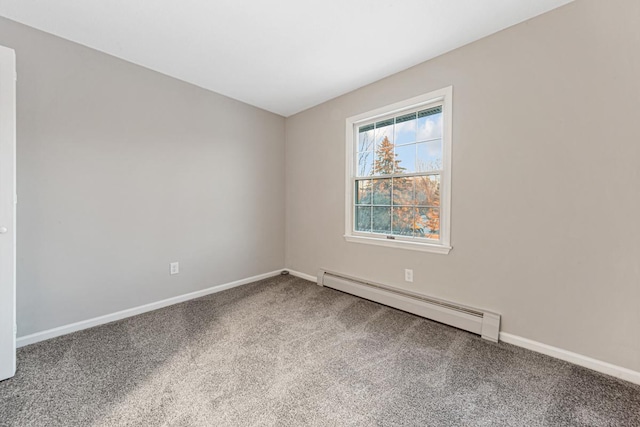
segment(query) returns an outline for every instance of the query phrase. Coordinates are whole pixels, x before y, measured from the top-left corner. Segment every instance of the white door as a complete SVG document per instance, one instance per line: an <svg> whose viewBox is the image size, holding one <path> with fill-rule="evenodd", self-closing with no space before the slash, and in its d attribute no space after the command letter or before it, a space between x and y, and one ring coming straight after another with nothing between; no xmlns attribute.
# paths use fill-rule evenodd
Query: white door
<svg viewBox="0 0 640 427"><path fill-rule="evenodd" d="M16 145L15 84L16 80L15 53L12 49L0 46L0 381L14 376L16 370L15 287L15 265L16 211L15 207L16 201L15 172Z"/></svg>

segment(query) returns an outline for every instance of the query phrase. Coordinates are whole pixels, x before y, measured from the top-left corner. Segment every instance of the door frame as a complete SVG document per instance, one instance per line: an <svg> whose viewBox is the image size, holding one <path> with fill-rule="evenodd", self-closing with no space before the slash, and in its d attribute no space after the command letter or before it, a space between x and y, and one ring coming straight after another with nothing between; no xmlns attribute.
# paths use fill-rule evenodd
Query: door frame
<svg viewBox="0 0 640 427"><path fill-rule="evenodd" d="M16 366L16 208L17 199L16 192L16 71L15 50L0 46L0 381L15 376Z"/></svg>

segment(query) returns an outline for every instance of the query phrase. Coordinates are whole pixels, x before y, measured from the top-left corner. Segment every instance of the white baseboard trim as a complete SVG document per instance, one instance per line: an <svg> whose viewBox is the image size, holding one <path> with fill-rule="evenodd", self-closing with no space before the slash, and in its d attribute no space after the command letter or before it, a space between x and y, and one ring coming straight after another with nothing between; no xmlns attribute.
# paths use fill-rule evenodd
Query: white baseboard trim
<svg viewBox="0 0 640 427"><path fill-rule="evenodd" d="M317 277L309 275L305 273L300 272L289 269L285 269L292 275L312 282L317 283Z"/></svg>
<svg viewBox="0 0 640 427"><path fill-rule="evenodd" d="M530 350L574 364L636 384L640 385L640 372L608 363L579 354L538 342L504 332L500 332L500 341Z"/></svg>
<svg viewBox="0 0 640 427"><path fill-rule="evenodd" d="M139 306L86 320L35 333L17 338L16 345L18 348L60 336L119 320L165 307L211 294L253 282L279 275L282 269L219 285L198 291Z"/></svg>

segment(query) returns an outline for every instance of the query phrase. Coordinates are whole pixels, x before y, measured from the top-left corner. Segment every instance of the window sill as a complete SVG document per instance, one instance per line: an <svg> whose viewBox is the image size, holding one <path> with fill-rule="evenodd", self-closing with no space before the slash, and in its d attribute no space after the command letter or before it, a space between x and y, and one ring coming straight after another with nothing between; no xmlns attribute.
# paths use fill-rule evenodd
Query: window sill
<svg viewBox="0 0 640 427"><path fill-rule="evenodd" d="M451 251L452 247L443 245L435 244L411 242L398 240L388 240L377 238L348 235L344 235L345 240L349 242L374 245L395 248L434 253L447 255Z"/></svg>

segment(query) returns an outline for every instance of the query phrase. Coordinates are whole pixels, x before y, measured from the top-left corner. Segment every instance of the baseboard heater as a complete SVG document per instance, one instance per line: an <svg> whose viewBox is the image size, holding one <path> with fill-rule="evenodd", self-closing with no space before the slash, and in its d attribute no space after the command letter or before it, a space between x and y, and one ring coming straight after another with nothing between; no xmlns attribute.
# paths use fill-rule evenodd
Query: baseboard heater
<svg viewBox="0 0 640 427"><path fill-rule="evenodd" d="M480 335L483 338L498 343L501 315L480 309L468 307L451 302L412 292L355 278L324 270L320 270L317 279L319 285L331 288L386 305L426 318Z"/></svg>

